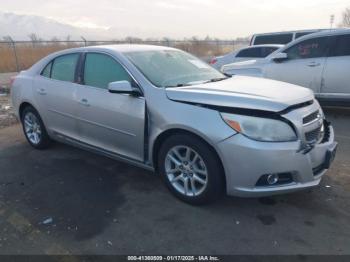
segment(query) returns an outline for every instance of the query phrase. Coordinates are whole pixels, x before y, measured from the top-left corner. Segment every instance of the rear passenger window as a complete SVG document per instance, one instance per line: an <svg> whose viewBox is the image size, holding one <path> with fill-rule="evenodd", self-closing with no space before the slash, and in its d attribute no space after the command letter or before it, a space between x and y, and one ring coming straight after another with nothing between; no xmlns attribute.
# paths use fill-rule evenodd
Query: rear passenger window
<svg viewBox="0 0 350 262"><path fill-rule="evenodd" d="M78 62L79 54L68 54L70 55L66 55L60 56L54 59L53 65L51 70L51 78L53 79L70 82L74 82L75 77L75 73L76 67Z"/></svg>
<svg viewBox="0 0 350 262"><path fill-rule="evenodd" d="M88 53L85 60L84 75L84 84L95 87L106 89L108 88L108 84L112 82L126 80L132 83L131 77L121 65L115 60L108 55L93 53Z"/></svg>
<svg viewBox="0 0 350 262"><path fill-rule="evenodd" d="M288 55L289 60L290 59L304 59L313 58L326 57L329 49L330 41L329 37L324 37L320 38L315 38L306 40L299 43L291 47L285 51Z"/></svg>
<svg viewBox="0 0 350 262"><path fill-rule="evenodd" d="M49 78L51 77L51 72L52 62L50 62L43 70L41 74L43 76Z"/></svg>
<svg viewBox="0 0 350 262"><path fill-rule="evenodd" d="M334 47L330 52L330 56L350 56L350 35L341 35L343 36L339 36L336 38L336 42Z"/></svg>
<svg viewBox="0 0 350 262"><path fill-rule="evenodd" d="M266 57L278 49L277 47L263 47L261 50L261 57L264 57L262 58Z"/></svg>
<svg viewBox="0 0 350 262"><path fill-rule="evenodd" d="M245 58L243 57L252 58L264 58L266 57L273 52L279 48L269 47L257 47L255 48L251 48L240 51L236 56L236 57L240 57Z"/></svg>
<svg viewBox="0 0 350 262"><path fill-rule="evenodd" d="M239 52L236 56L236 57L240 57L245 58L243 57L253 58L257 58L261 57L261 48L248 48L250 49L245 49Z"/></svg>

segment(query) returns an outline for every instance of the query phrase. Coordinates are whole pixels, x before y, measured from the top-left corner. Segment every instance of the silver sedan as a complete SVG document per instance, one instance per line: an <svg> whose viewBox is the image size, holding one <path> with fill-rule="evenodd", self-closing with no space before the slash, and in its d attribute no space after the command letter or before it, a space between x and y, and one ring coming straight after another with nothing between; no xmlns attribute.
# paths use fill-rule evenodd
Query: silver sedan
<svg viewBox="0 0 350 262"><path fill-rule="evenodd" d="M336 151L332 126L325 120L322 110L310 90L289 84L270 80L239 76L227 77L190 54L173 48L137 45L116 45L114 46L88 47L66 50L48 56L37 63L28 70L20 73L13 82L12 93L13 104L22 123L25 136L30 144L37 149L46 149L53 140L64 142L157 172L173 194L182 200L192 204L199 204L214 200L224 193L237 196L260 196L290 192L318 185L333 159Z"/></svg>

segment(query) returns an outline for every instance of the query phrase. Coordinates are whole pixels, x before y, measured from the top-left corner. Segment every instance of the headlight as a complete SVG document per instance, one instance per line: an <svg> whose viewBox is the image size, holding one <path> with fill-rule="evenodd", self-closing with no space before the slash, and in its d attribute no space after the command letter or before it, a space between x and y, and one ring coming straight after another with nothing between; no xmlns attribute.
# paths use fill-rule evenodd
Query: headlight
<svg viewBox="0 0 350 262"><path fill-rule="evenodd" d="M232 128L236 131L252 139L260 141L273 142L279 142L296 141L297 137L294 131L290 125L282 121L274 119L259 117L240 115L225 113L221 113L223 120Z"/></svg>

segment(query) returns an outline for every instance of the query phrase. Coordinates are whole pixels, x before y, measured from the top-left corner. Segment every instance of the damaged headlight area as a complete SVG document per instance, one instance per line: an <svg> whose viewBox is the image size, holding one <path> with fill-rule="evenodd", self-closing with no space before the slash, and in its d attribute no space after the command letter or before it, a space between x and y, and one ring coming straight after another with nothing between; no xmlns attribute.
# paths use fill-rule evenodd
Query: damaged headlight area
<svg viewBox="0 0 350 262"><path fill-rule="evenodd" d="M232 128L236 131L252 139L265 142L282 142L295 141L297 140L297 136L294 130L288 123L281 120L269 118L250 116L234 114L226 113L221 113L223 120Z"/></svg>

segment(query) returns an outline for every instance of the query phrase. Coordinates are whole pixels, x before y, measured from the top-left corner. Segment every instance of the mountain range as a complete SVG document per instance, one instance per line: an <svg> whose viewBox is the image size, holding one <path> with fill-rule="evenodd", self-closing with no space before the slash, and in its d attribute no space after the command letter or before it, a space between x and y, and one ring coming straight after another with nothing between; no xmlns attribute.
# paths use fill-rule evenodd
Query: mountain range
<svg viewBox="0 0 350 262"><path fill-rule="evenodd" d="M66 40L68 36L72 40L81 40L81 36L89 40L113 40L123 38L130 36L137 37L146 37L150 35L154 35L154 32L150 32L146 30L142 30L141 28L131 28L126 27L120 28L113 27L106 29L99 29L78 27L56 21L56 20L44 17L31 15L23 15L0 11L0 39L6 36L10 36L13 40L30 40L29 35L34 34L40 39L49 40L56 38L62 40Z"/></svg>

